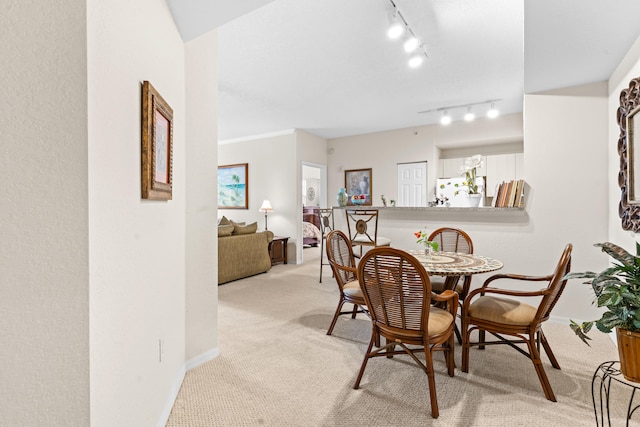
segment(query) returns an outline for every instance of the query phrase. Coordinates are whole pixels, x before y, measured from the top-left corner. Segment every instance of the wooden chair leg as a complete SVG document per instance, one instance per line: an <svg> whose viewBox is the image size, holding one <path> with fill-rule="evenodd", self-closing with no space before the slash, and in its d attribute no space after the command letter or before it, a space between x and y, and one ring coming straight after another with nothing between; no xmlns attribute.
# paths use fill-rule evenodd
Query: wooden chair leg
<svg viewBox="0 0 640 427"><path fill-rule="evenodd" d="M463 336L462 351L462 363L461 370L466 373L469 368L469 361L470 339L470 335L471 331L467 323L463 317L462 324L462 331Z"/></svg>
<svg viewBox="0 0 640 427"><path fill-rule="evenodd" d="M479 341L480 345L477 347L481 350L484 350L485 348L485 344L484 346L485 340L485 331L481 329L478 329Z"/></svg>
<svg viewBox="0 0 640 427"><path fill-rule="evenodd" d="M376 338L376 334L374 330L369 345L365 353L365 356L358 375L356 381L354 385L354 389L358 389L368 361L373 344Z"/></svg>
<svg viewBox="0 0 640 427"><path fill-rule="evenodd" d="M556 399L549 381L541 361L540 354L537 349L535 337L530 336L526 342L528 346L532 361L544 392L546 398L551 401L556 401Z"/></svg>
<svg viewBox="0 0 640 427"><path fill-rule="evenodd" d="M354 304L353 309L352 315L352 319L355 319L358 311L358 305L356 304Z"/></svg>
<svg viewBox="0 0 640 427"><path fill-rule="evenodd" d="M449 347L446 353L448 373L449 376L452 377L455 375L455 367L454 352L454 348L455 342L453 334L452 333L449 339L448 346Z"/></svg>
<svg viewBox="0 0 640 427"><path fill-rule="evenodd" d="M561 369L559 364L556 359L546 338L541 329L538 333L540 338L544 349L552 365L555 369Z"/></svg>
<svg viewBox="0 0 640 427"><path fill-rule="evenodd" d="M427 373L429 390L431 407L431 414L433 418L438 418L439 414L437 399L435 380L434 376L433 361L432 354L429 348L425 348L424 355L425 353L425 365Z"/></svg>
<svg viewBox="0 0 640 427"><path fill-rule="evenodd" d="M345 302L346 301L342 300L339 303L335 313L331 324L329 329L327 333L327 335L331 335L333 330L341 311L342 307Z"/></svg>

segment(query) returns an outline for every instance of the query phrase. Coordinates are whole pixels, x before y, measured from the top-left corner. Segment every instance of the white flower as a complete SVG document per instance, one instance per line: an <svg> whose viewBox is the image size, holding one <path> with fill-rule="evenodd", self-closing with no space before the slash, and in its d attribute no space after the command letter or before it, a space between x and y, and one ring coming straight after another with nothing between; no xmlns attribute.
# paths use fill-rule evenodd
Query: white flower
<svg viewBox="0 0 640 427"><path fill-rule="evenodd" d="M482 167L483 163L482 156L478 154L471 157L465 159L464 165L460 167L460 175L464 175L469 171L473 169L478 167Z"/></svg>

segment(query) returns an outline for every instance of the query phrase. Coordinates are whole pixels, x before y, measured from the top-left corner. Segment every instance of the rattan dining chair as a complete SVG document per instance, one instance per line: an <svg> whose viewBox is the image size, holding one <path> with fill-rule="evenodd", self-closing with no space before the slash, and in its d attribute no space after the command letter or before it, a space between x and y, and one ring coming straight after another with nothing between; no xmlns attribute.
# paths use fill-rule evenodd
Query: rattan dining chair
<svg viewBox="0 0 640 427"><path fill-rule="evenodd" d="M540 357L540 343L544 349L553 367L561 369L542 330L542 323L549 319L552 310L562 293L567 282L564 277L570 270L572 244L567 244L553 273L546 276L527 276L512 274L499 274L489 277L481 288L471 291L463 303L462 316L463 349L462 356L462 372L468 372L470 346L477 346L483 350L486 345L507 344L526 356L532 361L547 400L556 401L554 394ZM494 281L508 279L519 284L523 282L549 282L542 290L537 285L534 291L495 288ZM478 342L471 342L470 335L473 330L478 330ZM498 341L485 341L485 331L496 337ZM534 305L523 303L522 299L534 299L539 302ZM520 348L515 344L526 344L527 350ZM501 335L508 335L515 338L509 340ZM520 299L508 298L504 297L515 297Z"/></svg>
<svg viewBox="0 0 640 427"><path fill-rule="evenodd" d="M391 246L391 240L386 237L378 236L378 223L379 211L376 209L345 209L347 224L348 236L353 246L360 246L360 253L358 257L361 257L363 252L363 246L371 247L386 246Z"/></svg>
<svg viewBox="0 0 640 427"><path fill-rule="evenodd" d="M364 313L368 315L363 294L358 281L357 270L351 245L346 235L339 230L333 230L327 235L326 246L327 258L331 267L340 292L340 299L331 324L326 335L331 335L339 316L345 314L351 314L354 319L358 313ZM353 303L353 310L349 311L341 311L345 303Z"/></svg>
<svg viewBox="0 0 640 427"><path fill-rule="evenodd" d="M456 228L443 227L435 230L429 235L428 240L438 242L438 251L449 252L455 252L469 254L473 254L473 242L469 235L464 231ZM471 275L463 276L462 282L458 279L454 290L458 293L460 303L462 303L469 291L472 279ZM446 278L442 276L430 276L433 292L440 293L445 289L445 282ZM457 325L454 330L460 344L462 342L462 337Z"/></svg>
<svg viewBox="0 0 640 427"><path fill-rule="evenodd" d="M439 414L434 376L433 351L443 351L449 376L454 376L454 341L453 332L458 304L458 296L455 292L448 290L439 295L432 293L428 274L423 266L415 257L399 249L380 247L369 250L358 263L358 277L372 320L372 336L354 386L358 389L369 359L382 356L392 357L399 354L408 354L423 370L427 374L431 406L431 414L436 419ZM443 303L445 308L438 308L431 305L432 301ZM415 353L424 353L425 363L418 359ZM386 345L380 347L379 337L385 337ZM374 344L379 348L372 351ZM396 345L402 349L396 351Z"/></svg>
<svg viewBox="0 0 640 427"><path fill-rule="evenodd" d="M324 265L329 265L328 260L326 263L324 255L325 249L324 249L326 240L328 233L335 229L334 224L333 208L319 208L320 230L321 234L320 267L320 273L319 282L322 283L322 271Z"/></svg>

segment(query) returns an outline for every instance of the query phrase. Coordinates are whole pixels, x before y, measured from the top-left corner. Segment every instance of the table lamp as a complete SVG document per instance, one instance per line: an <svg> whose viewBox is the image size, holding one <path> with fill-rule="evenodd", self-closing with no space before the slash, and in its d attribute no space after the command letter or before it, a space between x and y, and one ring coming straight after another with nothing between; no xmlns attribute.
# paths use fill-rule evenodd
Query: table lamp
<svg viewBox="0 0 640 427"><path fill-rule="evenodd" d="M259 210L260 212L264 212L265 214L265 230L268 230L267 225L268 213L273 211L273 209L271 205L269 200L264 200Z"/></svg>

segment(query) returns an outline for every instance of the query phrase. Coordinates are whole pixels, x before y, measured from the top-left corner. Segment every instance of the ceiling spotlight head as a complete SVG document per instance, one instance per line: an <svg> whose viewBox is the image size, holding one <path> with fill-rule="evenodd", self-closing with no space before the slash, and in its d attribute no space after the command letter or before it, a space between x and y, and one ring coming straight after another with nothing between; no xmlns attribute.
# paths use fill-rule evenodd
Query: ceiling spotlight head
<svg viewBox="0 0 640 427"><path fill-rule="evenodd" d="M447 111L445 110L442 117L441 116L440 123L443 125L447 125L451 123L451 120L452 122L451 116L449 116Z"/></svg>
<svg viewBox="0 0 640 427"><path fill-rule="evenodd" d="M410 53L415 51L418 47L419 43L416 37L412 36L414 35L409 35L405 41L403 45L405 52Z"/></svg>
<svg viewBox="0 0 640 427"><path fill-rule="evenodd" d="M423 63L424 59L423 55L419 53L415 53L417 54L412 55L408 62L409 67L413 68L417 68L418 67Z"/></svg>
<svg viewBox="0 0 640 427"><path fill-rule="evenodd" d="M489 118L495 118L499 116L499 111L496 109L494 104L492 102L490 110L488 111L487 116Z"/></svg>
<svg viewBox="0 0 640 427"><path fill-rule="evenodd" d="M468 122L473 121L475 118L475 114L471 111L471 107L468 107L467 110L466 114L464 116L464 120Z"/></svg>
<svg viewBox="0 0 640 427"><path fill-rule="evenodd" d="M405 25L402 23L400 18L399 18L397 9L394 8L393 13L391 17L391 24L387 32L388 37L392 39L396 39L404 34L405 30Z"/></svg>

